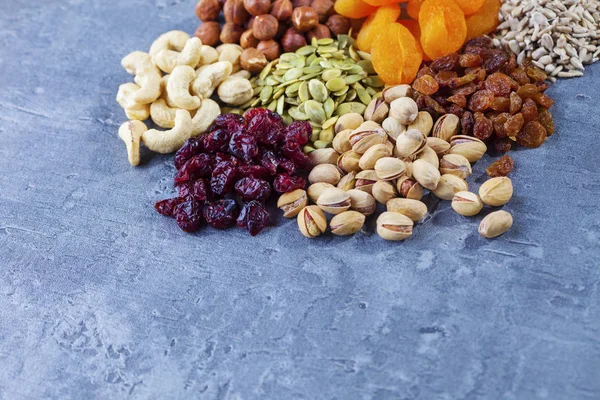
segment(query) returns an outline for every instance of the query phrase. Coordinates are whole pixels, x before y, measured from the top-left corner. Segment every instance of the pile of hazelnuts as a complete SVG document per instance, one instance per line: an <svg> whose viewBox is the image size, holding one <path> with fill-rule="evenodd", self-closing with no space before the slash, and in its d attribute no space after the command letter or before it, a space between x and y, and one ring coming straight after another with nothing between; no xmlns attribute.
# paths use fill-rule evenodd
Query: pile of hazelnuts
<svg viewBox="0 0 600 400"><path fill-rule="evenodd" d="M292 52L310 43L313 38L328 38L340 34L346 34L357 21L351 20L334 12L334 0L241 0L199 0L196 6L196 14L203 23L197 28L195 35L206 45L214 46L220 42L238 44L244 49L241 58L241 67L253 73L259 73L268 62L278 58L282 52ZM217 20L222 10L225 22L222 27Z"/></svg>

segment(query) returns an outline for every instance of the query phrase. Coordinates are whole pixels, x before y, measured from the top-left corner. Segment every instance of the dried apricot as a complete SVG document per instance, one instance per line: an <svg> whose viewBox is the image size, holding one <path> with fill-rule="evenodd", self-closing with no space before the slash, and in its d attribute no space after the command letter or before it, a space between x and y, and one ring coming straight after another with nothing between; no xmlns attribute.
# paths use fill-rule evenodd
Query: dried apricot
<svg viewBox="0 0 600 400"><path fill-rule="evenodd" d="M376 12L367 18L358 35L356 43L359 49L365 52L370 52L372 43L375 38L383 27L396 21L400 15L401 11L398 4L392 4L380 7L379 7Z"/></svg>
<svg viewBox="0 0 600 400"><path fill-rule="evenodd" d="M465 15L469 15L473 14L479 10L483 5L484 4L484 0L454 0L462 10Z"/></svg>
<svg viewBox="0 0 600 400"><path fill-rule="evenodd" d="M459 50L462 46L466 38L467 30L464 14L458 5L452 1L442 0L425 0L421 6L419 14L419 22L421 29L421 43L424 53L432 59L440 57Z"/></svg>
<svg viewBox="0 0 600 400"><path fill-rule="evenodd" d="M435 78L428 75L426 75L416 79L413 83L412 87L419 92L426 95L432 95L436 93L439 89L439 85Z"/></svg>
<svg viewBox="0 0 600 400"><path fill-rule="evenodd" d="M485 0L483 4L478 11L473 14L466 17L467 33L466 39L471 39L479 36L487 34L495 30L498 25L498 15L501 5L501 0Z"/></svg>
<svg viewBox="0 0 600 400"><path fill-rule="evenodd" d="M416 76L422 61L422 56L418 49L417 44L415 39L406 27L398 23L392 23L383 27L372 44L371 49L372 60L374 68L383 81L388 84L399 84L412 82Z"/></svg>
<svg viewBox="0 0 600 400"><path fill-rule="evenodd" d="M414 20L399 20L398 22L404 26L408 29L415 39L418 48L420 52L423 57L423 60L428 61L431 59L422 53L424 52L421 47L420 40L421 34L420 27L418 21Z"/></svg>
<svg viewBox="0 0 600 400"><path fill-rule="evenodd" d="M496 177L507 176L514 168L514 160L508 155L506 155L501 157L495 161L486 169L486 173L491 177Z"/></svg>
<svg viewBox="0 0 600 400"><path fill-rule="evenodd" d="M356 19L366 17L374 13L377 9L377 7L372 6L366 3L361 0L336 0L334 7L335 11L339 14L349 18Z"/></svg>
<svg viewBox="0 0 600 400"><path fill-rule="evenodd" d="M546 140L547 136L547 132L545 128L537 121L529 121L517 136L517 142L521 145L525 147L532 148L536 148L540 146Z"/></svg>
<svg viewBox="0 0 600 400"><path fill-rule="evenodd" d="M378 7L383 6L394 4L396 5L397 3L402 2L406 2L409 0L362 0L366 3L370 5Z"/></svg>
<svg viewBox="0 0 600 400"><path fill-rule="evenodd" d="M426 0L409 0L409 1L406 8L409 16L414 19L417 20L418 18L422 3Z"/></svg>

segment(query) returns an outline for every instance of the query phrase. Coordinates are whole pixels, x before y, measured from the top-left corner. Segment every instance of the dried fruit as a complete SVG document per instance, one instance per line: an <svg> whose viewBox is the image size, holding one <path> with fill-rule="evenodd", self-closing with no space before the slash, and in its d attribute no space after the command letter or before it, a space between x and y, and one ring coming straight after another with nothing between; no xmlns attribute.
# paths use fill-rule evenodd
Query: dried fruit
<svg viewBox="0 0 600 400"><path fill-rule="evenodd" d="M225 199L210 203L207 203L204 207L204 217L207 223L214 228L219 229L225 229L235 224L236 219L239 213L239 210L235 200L229 199Z"/></svg>
<svg viewBox="0 0 600 400"><path fill-rule="evenodd" d="M487 34L495 30L498 25L498 15L501 5L501 0L485 0L482 5L477 11L466 18L467 33L466 38L468 40Z"/></svg>
<svg viewBox="0 0 600 400"><path fill-rule="evenodd" d="M202 202L192 200L188 200L181 203L176 206L173 212L177 224L180 228L182 230L189 233L197 231L201 227L202 219Z"/></svg>
<svg viewBox="0 0 600 400"><path fill-rule="evenodd" d="M363 25L357 37L356 43L359 49L366 52L370 52L372 44L381 29L387 25L396 22L401 12L398 4L389 4L378 8L376 12L369 16ZM376 5L371 3L369 4Z"/></svg>
<svg viewBox="0 0 600 400"><path fill-rule="evenodd" d="M467 28L464 14L455 2L443 0L426 0L421 6L419 14L419 22L421 29L421 45L424 53L429 57L433 59L458 51L463 44L467 35Z"/></svg>
<svg viewBox="0 0 600 400"><path fill-rule="evenodd" d="M439 85L435 78L428 75L425 75L419 78L418 78L413 82L412 87L417 91L425 95L432 95L436 93L439 89Z"/></svg>
<svg viewBox="0 0 600 400"><path fill-rule="evenodd" d="M516 139L519 144L525 147L532 148L536 148L540 146L545 141L547 136L547 132L545 128L537 121L531 121L526 123L524 128L518 134Z"/></svg>
<svg viewBox="0 0 600 400"><path fill-rule="evenodd" d="M350 18L357 19L366 17L376 12L377 8L366 3L361 0L337 0L335 3L334 8L337 13L343 16Z"/></svg>
<svg viewBox="0 0 600 400"><path fill-rule="evenodd" d="M497 177L506 176L513 170L514 166L514 160L508 155L506 155L501 157L495 161L486 169L486 173L491 177Z"/></svg>
<svg viewBox="0 0 600 400"><path fill-rule="evenodd" d="M269 214L264 205L257 201L251 201L243 206L236 223L238 227L248 230L251 236L255 236L263 230L269 223Z"/></svg>
<svg viewBox="0 0 600 400"><path fill-rule="evenodd" d="M409 83L413 81L419 69L422 59L422 57L415 39L408 29L402 25L397 23L393 23L382 27L379 33L372 43L371 48L373 67L383 81L389 85L405 83Z"/></svg>

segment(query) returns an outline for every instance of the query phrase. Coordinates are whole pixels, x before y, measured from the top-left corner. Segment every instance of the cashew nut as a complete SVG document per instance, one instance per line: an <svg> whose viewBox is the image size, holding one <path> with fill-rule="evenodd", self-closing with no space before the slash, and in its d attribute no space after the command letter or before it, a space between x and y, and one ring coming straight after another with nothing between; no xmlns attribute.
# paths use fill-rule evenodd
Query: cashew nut
<svg viewBox="0 0 600 400"><path fill-rule="evenodd" d="M213 64L200 67L196 72L197 76L192 85L192 92L204 99L210 98L217 86L232 74L232 64L228 61L220 61Z"/></svg>
<svg viewBox="0 0 600 400"><path fill-rule="evenodd" d="M193 127L191 136L196 137L202 133L206 132L207 130L221 112L220 106L214 101L210 99L204 99L192 120Z"/></svg>
<svg viewBox="0 0 600 400"><path fill-rule="evenodd" d="M165 131L161 131L154 129L150 129L143 133L142 139L147 148L155 152L166 154L174 152L180 149L191 136L192 130L193 129L191 116L189 112L185 110L176 110L175 125L173 129Z"/></svg>
<svg viewBox="0 0 600 400"><path fill-rule="evenodd" d="M196 71L191 67L183 65L175 67L167 82L167 89L168 95L177 107L188 110L194 110L199 108L201 102L199 97L190 95L190 85L196 78Z"/></svg>
<svg viewBox="0 0 600 400"><path fill-rule="evenodd" d="M139 71L134 80L141 88L134 95L133 100L138 103L143 104L148 104L153 102L161 96L161 74L155 69L143 70Z"/></svg>
<svg viewBox="0 0 600 400"><path fill-rule="evenodd" d="M251 74L249 71L245 70L241 70L237 72L230 75L230 77L237 77L246 79L250 79L251 78Z"/></svg>
<svg viewBox="0 0 600 400"><path fill-rule="evenodd" d="M119 88L116 99L117 101L125 111L127 118L134 120L147 120L150 114L150 105L137 103L134 99L135 95L140 89L138 85L130 82L119 86Z"/></svg>
<svg viewBox="0 0 600 400"><path fill-rule="evenodd" d="M153 103L150 107L150 115L155 124L162 128L167 129L173 128L175 124L175 120L177 108L169 107L164 99L159 99Z"/></svg>
<svg viewBox="0 0 600 400"><path fill-rule="evenodd" d="M159 73L160 72L157 68L152 61L152 57L147 53L140 51L134 51L129 54L122 59L121 64L128 73L132 75L137 75L139 72L147 70L154 70Z"/></svg>
<svg viewBox="0 0 600 400"><path fill-rule="evenodd" d="M157 38L151 46L149 53L151 56L155 56L157 54L162 50L173 50L181 52L185 46L188 39L190 38L188 34L182 31L170 31Z"/></svg>
<svg viewBox="0 0 600 400"><path fill-rule="evenodd" d="M230 77L220 84L218 88L218 94L220 99L224 102L228 104L237 106L245 103L252 99L254 92L252 85L248 79L236 77Z"/></svg>
<svg viewBox="0 0 600 400"><path fill-rule="evenodd" d="M146 125L140 121L135 120L131 121L127 121L120 126L118 133L119 137L123 140L126 146L128 155L128 159L131 165L136 166L140 164L140 151L141 139L143 135L148 129Z"/></svg>
<svg viewBox="0 0 600 400"><path fill-rule="evenodd" d="M201 47L201 58L197 66L198 67L204 65L209 65L214 63L218 61L219 54L218 53L216 49L211 46L203 45Z"/></svg>
<svg viewBox="0 0 600 400"><path fill-rule="evenodd" d="M199 63L201 56L202 41L195 36L187 41L185 46L181 52L166 49L159 52L154 56L154 60L160 69L166 73L171 73L176 66L183 65L187 65L195 68Z"/></svg>
<svg viewBox="0 0 600 400"><path fill-rule="evenodd" d="M241 55L243 51L240 45L232 44L223 44L215 48L219 54L218 61L228 61L232 63L233 71L231 72L236 72L241 69L240 60Z"/></svg>

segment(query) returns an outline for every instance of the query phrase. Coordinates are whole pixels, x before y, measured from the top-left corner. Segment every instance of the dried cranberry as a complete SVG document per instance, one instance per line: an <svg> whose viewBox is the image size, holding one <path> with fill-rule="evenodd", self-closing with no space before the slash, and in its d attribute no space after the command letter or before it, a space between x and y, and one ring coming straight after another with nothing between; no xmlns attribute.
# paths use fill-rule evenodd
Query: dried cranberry
<svg viewBox="0 0 600 400"><path fill-rule="evenodd" d="M230 114L220 114L215 120L213 126L216 127L223 128L230 132L230 133L234 133L240 131L244 128L246 124L245 119L241 115L229 113Z"/></svg>
<svg viewBox="0 0 600 400"><path fill-rule="evenodd" d="M285 133L285 138L286 144L291 144L296 146L300 146L305 145L309 141L312 134L312 126L308 122L304 121L295 121L286 128Z"/></svg>
<svg viewBox="0 0 600 400"><path fill-rule="evenodd" d="M159 214L169 217L174 217L174 210L176 206L182 203L186 199L180 197L162 200L155 203L154 207Z"/></svg>
<svg viewBox="0 0 600 400"><path fill-rule="evenodd" d="M234 225L239 214L239 210L235 200L229 199L226 199L206 204L204 208L204 217L208 224L214 228L219 229L224 229Z"/></svg>
<svg viewBox="0 0 600 400"><path fill-rule="evenodd" d="M231 133L225 128L218 127L213 130L204 137L204 147L206 151L211 152L226 151L228 147L231 137Z"/></svg>
<svg viewBox="0 0 600 400"><path fill-rule="evenodd" d="M242 132L236 132L232 137L229 144L229 150L231 154L242 159L247 162L251 162L258 154L258 149L255 137L249 134Z"/></svg>
<svg viewBox="0 0 600 400"><path fill-rule="evenodd" d="M237 220L237 226L248 230L252 236L256 235L268 225L269 214L264 205L257 201L252 201L244 205Z"/></svg>
<svg viewBox="0 0 600 400"><path fill-rule="evenodd" d="M196 180L200 178L207 178L211 176L211 171L214 160L213 157L207 154L199 154L201 155L194 156L183 165L176 175L174 179L177 184Z"/></svg>
<svg viewBox="0 0 600 400"><path fill-rule="evenodd" d="M270 177L269 171L264 167L256 165L242 165L238 167L238 176L241 176L253 178L265 180L268 180Z"/></svg>
<svg viewBox="0 0 600 400"><path fill-rule="evenodd" d="M285 133L285 125L282 118L277 114L270 112L260 114L249 120L248 125L247 132L254 136L260 144L268 146L274 146L283 142Z"/></svg>
<svg viewBox="0 0 600 400"><path fill-rule="evenodd" d="M295 166L301 169L306 169L310 168L311 164L309 159L307 155L305 154L300 146L289 146L286 144L281 150L283 155L287 158L292 162L293 162Z"/></svg>
<svg viewBox="0 0 600 400"><path fill-rule="evenodd" d="M243 201L249 201L256 200L262 202L266 201L270 197L271 193L271 188L268 182L260 179L252 178L246 178L239 180L235 185L235 191Z"/></svg>
<svg viewBox="0 0 600 400"><path fill-rule="evenodd" d="M214 194L222 196L228 194L231 190L234 184L237 177L236 168L231 162L221 162L215 166L212 173L211 184L211 189Z"/></svg>
<svg viewBox="0 0 600 400"><path fill-rule="evenodd" d="M265 151L260 157L260 163L271 175L275 175L282 160L278 155L271 151Z"/></svg>
<svg viewBox="0 0 600 400"><path fill-rule="evenodd" d="M192 200L188 200L176 206L174 210L174 214L178 225L180 229L186 232L193 232L197 231L200 227L202 222L202 202Z"/></svg>
<svg viewBox="0 0 600 400"><path fill-rule="evenodd" d="M277 192L282 193L286 193L296 189L304 189L306 183L305 179L299 176L293 176L286 173L282 173L276 177L273 183L273 187Z"/></svg>
<svg viewBox="0 0 600 400"><path fill-rule="evenodd" d="M200 201L204 201L209 199L210 191L208 181L205 179L199 179L194 182L188 195L194 200ZM180 194L181 196L181 189Z"/></svg>
<svg viewBox="0 0 600 400"><path fill-rule="evenodd" d="M180 169L186 162L194 156L200 154L203 150L203 141L197 138L189 138L186 142L176 153L174 158L175 164L176 169Z"/></svg>
<svg viewBox="0 0 600 400"><path fill-rule="evenodd" d="M244 116L247 123L249 123L257 116L265 114L270 114L273 112L265 108L253 108L255 109L248 110L245 114Z"/></svg>

